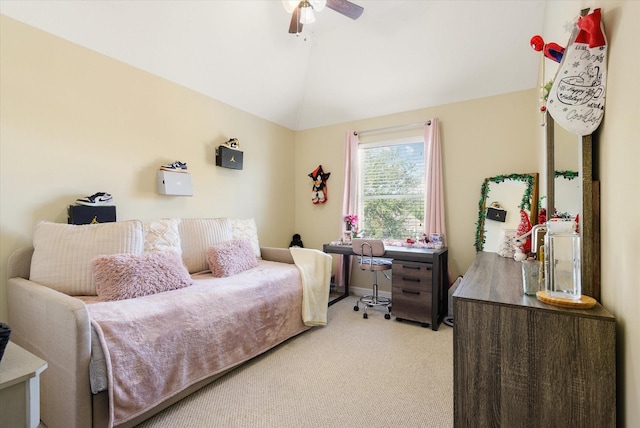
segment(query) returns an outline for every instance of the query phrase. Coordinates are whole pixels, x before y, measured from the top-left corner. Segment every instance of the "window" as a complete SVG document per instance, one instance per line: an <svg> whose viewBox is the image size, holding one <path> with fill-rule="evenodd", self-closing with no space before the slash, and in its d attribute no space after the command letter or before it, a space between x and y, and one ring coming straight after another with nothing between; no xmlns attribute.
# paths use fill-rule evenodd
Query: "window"
<svg viewBox="0 0 640 428"><path fill-rule="evenodd" d="M424 189L425 175L424 142L420 136L410 140L392 141L364 144L359 145L359 170L358 211L361 217L359 227L364 236L389 241L403 241L410 237L415 238L422 235L424 214Z"/></svg>

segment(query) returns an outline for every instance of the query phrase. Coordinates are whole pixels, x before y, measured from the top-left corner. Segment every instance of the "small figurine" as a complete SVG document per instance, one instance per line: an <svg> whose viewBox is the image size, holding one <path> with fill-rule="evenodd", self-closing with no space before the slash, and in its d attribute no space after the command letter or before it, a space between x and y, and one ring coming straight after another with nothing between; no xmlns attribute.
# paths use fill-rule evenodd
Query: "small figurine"
<svg viewBox="0 0 640 428"><path fill-rule="evenodd" d="M290 247L297 247L304 248L303 243L301 239L301 235L299 234L294 234L292 238L292 240L290 244Z"/></svg>
<svg viewBox="0 0 640 428"><path fill-rule="evenodd" d="M514 239L514 243L513 245L515 252L513 256L514 260L517 261L523 261L527 259L527 254L522 250L524 250L524 246L527 238L525 237L517 237Z"/></svg>

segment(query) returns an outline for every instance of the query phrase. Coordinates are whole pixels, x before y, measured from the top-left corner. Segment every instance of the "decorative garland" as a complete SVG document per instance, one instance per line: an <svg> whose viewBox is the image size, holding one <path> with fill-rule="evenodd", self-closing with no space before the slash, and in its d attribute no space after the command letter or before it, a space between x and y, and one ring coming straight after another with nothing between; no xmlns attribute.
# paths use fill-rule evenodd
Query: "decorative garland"
<svg viewBox="0 0 640 428"><path fill-rule="evenodd" d="M576 171L568 170L562 170L560 171L555 171L554 174L555 178L559 178L560 177L570 180L577 178L580 174Z"/></svg>
<svg viewBox="0 0 640 428"><path fill-rule="evenodd" d="M508 175L499 175L485 179L481 187L481 197L478 204L478 220L476 224L475 246L476 252L482 251L485 243L485 231L483 228L486 216L485 207L486 201L489 194L489 182L501 183L507 180L521 181L527 184L520 204L517 208L524 209L531 209L531 199L533 191L534 179L533 175L529 174L510 174Z"/></svg>

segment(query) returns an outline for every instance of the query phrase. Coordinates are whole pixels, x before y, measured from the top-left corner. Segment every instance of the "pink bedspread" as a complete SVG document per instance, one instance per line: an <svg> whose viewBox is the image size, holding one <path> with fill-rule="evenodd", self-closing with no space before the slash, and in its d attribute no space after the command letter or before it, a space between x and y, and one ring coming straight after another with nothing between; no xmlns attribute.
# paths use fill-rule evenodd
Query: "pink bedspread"
<svg viewBox="0 0 640 428"><path fill-rule="evenodd" d="M105 352L109 382L110 416L111 426L126 422L151 409L194 383L221 372L258 355L289 338L309 328L303 324L301 311L302 293L299 272L295 265L262 261L258 267L228 278L214 278L209 274L196 275L192 286L182 289L134 299L88 304L88 310Z"/></svg>

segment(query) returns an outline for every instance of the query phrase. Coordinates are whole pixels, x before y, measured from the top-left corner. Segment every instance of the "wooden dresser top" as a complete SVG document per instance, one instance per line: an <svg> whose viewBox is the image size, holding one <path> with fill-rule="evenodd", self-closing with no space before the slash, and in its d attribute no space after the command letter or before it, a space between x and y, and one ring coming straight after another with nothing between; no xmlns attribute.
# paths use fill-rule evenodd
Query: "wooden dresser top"
<svg viewBox="0 0 640 428"><path fill-rule="evenodd" d="M462 281L453 296L453 298L483 301L489 304L519 306L525 309L555 311L564 312L570 315L609 319L615 322L614 316L598 303L595 307L588 309L565 308L554 306L541 302L534 296L524 295L521 268L521 262L517 262L510 258L501 257L495 253L479 252L474 261L463 277Z"/></svg>

